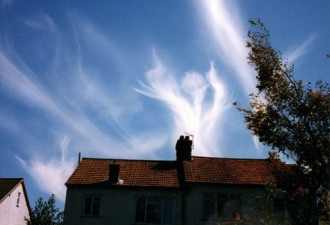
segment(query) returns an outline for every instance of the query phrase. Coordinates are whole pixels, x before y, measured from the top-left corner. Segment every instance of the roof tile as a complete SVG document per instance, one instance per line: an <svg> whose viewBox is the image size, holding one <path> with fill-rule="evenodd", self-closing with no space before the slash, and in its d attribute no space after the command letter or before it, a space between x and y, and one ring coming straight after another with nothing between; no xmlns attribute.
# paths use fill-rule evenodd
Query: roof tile
<svg viewBox="0 0 330 225"><path fill-rule="evenodd" d="M272 178L271 171L269 165L268 160L264 159L240 159L220 158L198 157L193 157L193 161L185 161L184 164L185 180L189 183L208 183L231 184L263 184Z"/></svg>
<svg viewBox="0 0 330 225"><path fill-rule="evenodd" d="M114 185L144 187L163 187L176 188L180 187L180 183L178 173L178 163L175 161L160 161L138 160L125 160L103 159L98 159L84 158L68 180L65 185ZM193 157L192 161L184 161L183 165L185 182L190 183L230 184L255 184L259 185L264 183L272 178L271 170L267 159L238 159L222 158L200 157ZM119 174L119 178L123 183L109 184L109 164L118 163L120 168Z"/></svg>
<svg viewBox="0 0 330 225"><path fill-rule="evenodd" d="M172 161L157 161L135 160L124 160L102 159L89 159L84 158L66 183L68 185L74 185L78 184L85 185L107 184L109 177L109 164L114 163L119 164L120 169L119 172L119 179L123 180L121 185L125 186L172 187L179 187L179 183L177 171L176 162Z"/></svg>

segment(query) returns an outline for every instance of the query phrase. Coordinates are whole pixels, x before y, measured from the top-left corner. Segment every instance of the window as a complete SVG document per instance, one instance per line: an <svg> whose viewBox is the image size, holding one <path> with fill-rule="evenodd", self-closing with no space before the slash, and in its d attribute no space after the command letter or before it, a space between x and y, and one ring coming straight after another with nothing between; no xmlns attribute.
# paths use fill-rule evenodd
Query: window
<svg viewBox="0 0 330 225"><path fill-rule="evenodd" d="M241 200L240 195L236 194L228 194L208 193L204 193L203 200L203 219L233 219L238 215L236 214L241 214L240 210L241 206Z"/></svg>
<svg viewBox="0 0 330 225"><path fill-rule="evenodd" d="M17 201L16 207L19 207L20 198L21 194L21 192L18 192Z"/></svg>
<svg viewBox="0 0 330 225"><path fill-rule="evenodd" d="M163 198L137 198L136 201L136 207L135 222L139 224L155 224L168 225L173 224L173 219L174 221L173 214L174 216L173 209L173 199Z"/></svg>
<svg viewBox="0 0 330 225"><path fill-rule="evenodd" d="M100 197L94 196L87 196L85 197L84 206L84 215L95 216L99 215L100 211Z"/></svg>
<svg viewBox="0 0 330 225"><path fill-rule="evenodd" d="M275 198L273 203L274 211L274 215L277 219L281 219L294 218L297 216L297 208L296 201L294 200L287 200L283 198Z"/></svg>

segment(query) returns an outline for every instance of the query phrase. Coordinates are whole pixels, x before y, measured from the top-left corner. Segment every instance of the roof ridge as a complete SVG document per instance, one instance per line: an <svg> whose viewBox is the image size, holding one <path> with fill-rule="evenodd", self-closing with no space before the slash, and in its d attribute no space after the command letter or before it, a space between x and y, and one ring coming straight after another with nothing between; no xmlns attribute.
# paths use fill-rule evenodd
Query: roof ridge
<svg viewBox="0 0 330 225"><path fill-rule="evenodd" d="M0 180L22 180L25 178L0 178Z"/></svg>
<svg viewBox="0 0 330 225"><path fill-rule="evenodd" d="M82 160L98 160L111 161L111 160L115 161L119 160L117 161L138 161L143 162L141 161L146 162L176 162L176 160L157 160L141 159L126 159L110 158L95 158L83 157Z"/></svg>
<svg viewBox="0 0 330 225"><path fill-rule="evenodd" d="M130 161L140 161L157 162L174 162L177 160L165 160L161 159L157 160L153 159L132 159L114 158L99 158L83 157L82 160L113 160ZM192 158L199 158L216 159L222 159L239 160L251 161L253 160L260 161L264 161L269 159L265 158L243 158L225 157L217 157L201 156L197 156L193 155Z"/></svg>
<svg viewBox="0 0 330 225"><path fill-rule="evenodd" d="M253 160L262 161L269 160L266 158L242 158L226 157L216 157L200 156L194 156L194 155L191 157L196 158L201 158L216 159L223 159L238 160L242 160L251 161Z"/></svg>

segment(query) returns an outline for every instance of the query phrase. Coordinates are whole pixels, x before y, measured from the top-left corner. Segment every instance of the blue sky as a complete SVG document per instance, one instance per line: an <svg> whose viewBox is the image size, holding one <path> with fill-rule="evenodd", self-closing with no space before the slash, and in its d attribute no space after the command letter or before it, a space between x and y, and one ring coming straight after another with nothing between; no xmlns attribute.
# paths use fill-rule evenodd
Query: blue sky
<svg viewBox="0 0 330 225"><path fill-rule="evenodd" d="M273 0L225 1L210 0L180 1L155 1L151 0L137 1L110 1L0 0L0 177L24 177L31 204L40 196L47 198L52 192L56 195L59 206L63 207L66 191L64 183L77 165L78 153L85 157L93 157L172 160L176 158L174 148L177 138L185 132L194 135L194 155L219 157L266 158L269 148L260 144L246 128L241 114L232 106L232 102L238 101L244 105L248 104L248 94L255 91L255 71L247 64L246 34L249 27L248 19L260 17L270 30L273 45L282 52L283 58L294 65L296 78L314 82L320 79L329 81L330 59L325 58L330 52L330 1L277 1Z"/></svg>

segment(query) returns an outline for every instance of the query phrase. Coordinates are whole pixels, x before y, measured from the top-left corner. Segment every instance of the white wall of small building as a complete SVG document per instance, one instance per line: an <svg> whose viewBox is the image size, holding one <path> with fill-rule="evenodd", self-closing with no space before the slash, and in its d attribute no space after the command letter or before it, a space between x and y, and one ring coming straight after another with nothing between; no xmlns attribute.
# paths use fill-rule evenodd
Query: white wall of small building
<svg viewBox="0 0 330 225"><path fill-rule="evenodd" d="M17 188L0 203L0 225L25 225L26 223L25 218L29 218L29 213L27 201L25 197L22 184L20 184ZM20 195L19 204L17 204L18 195L20 192Z"/></svg>

